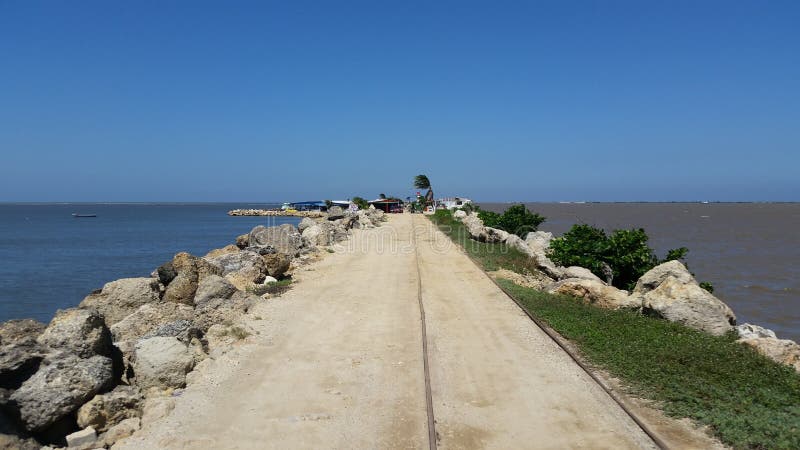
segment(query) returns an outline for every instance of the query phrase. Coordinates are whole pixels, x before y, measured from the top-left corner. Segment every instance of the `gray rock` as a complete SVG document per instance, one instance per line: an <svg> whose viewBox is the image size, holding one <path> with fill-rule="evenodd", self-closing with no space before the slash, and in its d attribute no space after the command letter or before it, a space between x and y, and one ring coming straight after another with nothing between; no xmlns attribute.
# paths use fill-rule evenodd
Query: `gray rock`
<svg viewBox="0 0 800 450"><path fill-rule="evenodd" d="M328 220L335 220L343 218L345 214L344 210L339 206L333 206L328 209Z"/></svg>
<svg viewBox="0 0 800 450"><path fill-rule="evenodd" d="M82 450L88 450L94 448L97 441L97 435L95 430L91 427L86 428L75 432L66 436L66 441L69 449Z"/></svg>
<svg viewBox="0 0 800 450"><path fill-rule="evenodd" d="M721 335L732 329L736 322L735 314L727 305L697 285L692 283L687 284L674 276L668 275L657 288L648 292L642 296L636 293L642 299L643 311L714 335Z"/></svg>
<svg viewBox="0 0 800 450"><path fill-rule="evenodd" d="M113 382L112 359L102 356L95 356L85 359L70 353L49 354L36 373L22 384L10 397L11 403L16 406L23 424L28 431L40 431L75 411L97 393L111 386Z"/></svg>
<svg viewBox="0 0 800 450"><path fill-rule="evenodd" d="M208 261L222 268L222 272L220 275L224 276L231 273L242 272L252 273L252 277L256 279L259 275L263 275L265 271L261 255L257 252L244 250L239 252L226 254L213 258L208 259Z"/></svg>
<svg viewBox="0 0 800 450"><path fill-rule="evenodd" d="M194 313L193 307L186 305L167 302L161 302L157 303L144 305L135 312L110 328L114 343L118 343L126 341L136 341L166 324L173 323L180 320L192 320Z"/></svg>
<svg viewBox="0 0 800 450"><path fill-rule="evenodd" d="M248 312L252 306L260 301L259 297L239 291L228 299L215 298L197 305L195 309L194 325L205 333L211 325L227 322L235 322L242 315Z"/></svg>
<svg viewBox="0 0 800 450"><path fill-rule="evenodd" d="M328 223L317 223L305 229L302 234L302 237L306 245L310 247L325 246L332 244L332 238L333 226Z"/></svg>
<svg viewBox="0 0 800 450"><path fill-rule="evenodd" d="M256 227L250 232L249 239L249 244L256 247L269 246L280 252L288 254L293 256L298 254L303 245L302 237L298 230L293 226L288 224L283 224L279 226L265 227L260 225Z"/></svg>
<svg viewBox="0 0 800 450"><path fill-rule="evenodd" d="M236 292L236 288L229 281L222 277L217 275L210 275L201 281L198 286L194 299L194 304L202 303L213 298L228 298ZM263 260L260 256L255 255L261 267L259 281L263 281L265 269ZM256 282L256 278L252 281Z"/></svg>
<svg viewBox="0 0 800 450"><path fill-rule="evenodd" d="M170 284L165 291L164 300L168 302L179 303L189 305L193 304L194 294L196 293L198 282L197 273L180 273Z"/></svg>
<svg viewBox="0 0 800 450"><path fill-rule="evenodd" d="M678 282L682 284L697 284L694 278L682 263L676 260L672 260L661 264L648 271L638 280L632 293L639 294L644 294L655 289L668 277L672 277Z"/></svg>
<svg viewBox="0 0 800 450"><path fill-rule="evenodd" d="M641 307L641 300L637 297L633 296L629 296L627 292L605 284L601 280L597 279L569 278L556 283L548 289L548 293L566 295L582 299L586 302L602 308L613 309L637 309Z"/></svg>
<svg viewBox="0 0 800 450"><path fill-rule="evenodd" d="M306 217L304 217L298 225L298 231L302 234L304 230L311 226L315 225L317 222L314 220L310 218Z"/></svg>
<svg viewBox="0 0 800 450"><path fill-rule="evenodd" d="M43 448L37 441L32 438L24 438L14 434L8 434L0 432L0 449L17 450L39 450Z"/></svg>
<svg viewBox="0 0 800 450"><path fill-rule="evenodd" d="M277 278L282 277L290 268L292 258L289 255L281 253L273 253L275 254L264 255L263 258L268 275Z"/></svg>
<svg viewBox="0 0 800 450"><path fill-rule="evenodd" d="M775 332L760 326L747 323L743 324L735 327L740 339L768 338L777 338Z"/></svg>
<svg viewBox="0 0 800 450"><path fill-rule="evenodd" d="M152 277L157 278L162 285L166 286L177 276L177 272L174 267L171 260L163 264L156 269L151 275Z"/></svg>
<svg viewBox="0 0 800 450"><path fill-rule="evenodd" d="M111 335L101 316L93 309L72 308L64 310L59 310L44 331L38 338L38 342L53 349L66 351L74 353L83 358L87 358L95 355L110 356L111 352Z"/></svg>
<svg viewBox="0 0 800 450"><path fill-rule="evenodd" d="M505 242L509 238L510 234L506 231L490 227L484 227L484 233L483 242L492 243L496 243Z"/></svg>
<svg viewBox="0 0 800 450"><path fill-rule="evenodd" d="M13 320L0 324L0 389L15 389L36 372L42 359L47 352L46 348L37 342L37 337L45 330L45 325L34 320L27 319L23 320Z"/></svg>
<svg viewBox="0 0 800 450"><path fill-rule="evenodd" d="M140 340L135 347L135 357L133 365L136 385L143 390L151 388L163 389L184 387L186 374L192 369L195 361L192 353L186 345L176 338L172 337L153 337Z"/></svg>
<svg viewBox="0 0 800 450"><path fill-rule="evenodd" d="M110 392L98 395L79 408L77 415L77 424L83 428L91 426L98 432L102 433L111 427L127 419L140 416L143 399L141 392L136 387L120 385Z"/></svg>
<svg viewBox="0 0 800 450"><path fill-rule="evenodd" d="M96 310L102 315L107 326L110 326L129 315L145 304L158 302L160 297L158 280L154 278L126 278L107 283L99 293L90 294L79 305L83 308L92 308Z"/></svg>

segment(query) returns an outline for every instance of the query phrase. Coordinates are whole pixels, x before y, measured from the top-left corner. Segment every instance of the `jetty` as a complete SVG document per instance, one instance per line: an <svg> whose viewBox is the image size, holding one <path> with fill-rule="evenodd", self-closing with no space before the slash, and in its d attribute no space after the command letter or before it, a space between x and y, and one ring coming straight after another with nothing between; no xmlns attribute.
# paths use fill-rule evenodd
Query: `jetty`
<svg viewBox="0 0 800 450"><path fill-rule="evenodd" d="M322 217L326 214L321 211L283 210L279 209L236 209L228 211L227 216L278 216L301 217L318 218Z"/></svg>

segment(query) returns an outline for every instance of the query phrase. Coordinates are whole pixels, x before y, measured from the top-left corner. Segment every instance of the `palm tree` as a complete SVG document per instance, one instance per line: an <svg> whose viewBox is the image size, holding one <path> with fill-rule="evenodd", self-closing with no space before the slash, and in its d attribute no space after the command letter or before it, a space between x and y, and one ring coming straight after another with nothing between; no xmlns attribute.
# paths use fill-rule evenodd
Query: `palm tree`
<svg viewBox="0 0 800 450"><path fill-rule="evenodd" d="M427 189L428 191L425 196L425 204L428 205L433 203L433 199L434 197L430 181L426 175L421 174L414 177L414 187L417 189Z"/></svg>

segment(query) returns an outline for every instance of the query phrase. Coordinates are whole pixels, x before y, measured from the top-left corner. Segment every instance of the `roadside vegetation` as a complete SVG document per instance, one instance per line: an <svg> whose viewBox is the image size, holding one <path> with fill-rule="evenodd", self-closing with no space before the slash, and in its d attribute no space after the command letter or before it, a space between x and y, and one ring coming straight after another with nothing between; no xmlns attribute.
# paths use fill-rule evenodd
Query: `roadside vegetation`
<svg viewBox="0 0 800 450"><path fill-rule="evenodd" d="M482 220L485 226L499 229L514 234L524 239L529 232L537 231L539 225L545 221L545 217L530 211L522 203L508 207L502 214L491 211L482 210L475 205L471 209L477 210L479 218Z"/></svg>
<svg viewBox="0 0 800 450"><path fill-rule="evenodd" d="M734 334L717 337L693 330L678 324L645 316L628 311L617 311L598 308L571 297L555 295L517 285L507 280L498 280L502 287L533 315L575 344L584 358L591 364L622 380L631 394L652 400L667 414L677 417L687 417L707 426L725 443L735 448L761 448L793 449L800 448L800 377L792 368L773 362L746 346L736 343ZM471 240L463 224L453 219L450 211L438 211L430 219L483 268L489 271L506 268L523 274L535 270L527 256L502 244L479 243Z"/></svg>

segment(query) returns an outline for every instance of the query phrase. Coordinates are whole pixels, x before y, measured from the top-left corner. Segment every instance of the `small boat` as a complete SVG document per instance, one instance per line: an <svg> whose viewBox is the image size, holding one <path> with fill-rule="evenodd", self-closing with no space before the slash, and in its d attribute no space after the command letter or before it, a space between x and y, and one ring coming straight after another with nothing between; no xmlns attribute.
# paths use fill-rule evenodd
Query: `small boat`
<svg viewBox="0 0 800 450"><path fill-rule="evenodd" d="M94 218L98 216L95 214L82 214L74 213L71 215L75 218Z"/></svg>

